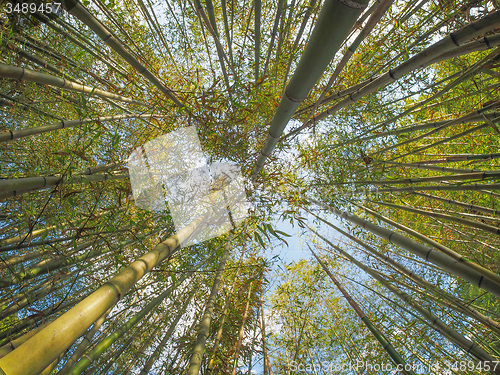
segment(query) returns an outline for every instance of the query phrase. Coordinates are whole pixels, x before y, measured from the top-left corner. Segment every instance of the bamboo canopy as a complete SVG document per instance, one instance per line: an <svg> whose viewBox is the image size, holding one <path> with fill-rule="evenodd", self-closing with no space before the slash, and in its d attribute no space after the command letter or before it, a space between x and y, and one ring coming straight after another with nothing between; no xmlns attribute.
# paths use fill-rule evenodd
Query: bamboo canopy
<svg viewBox="0 0 500 375"><path fill-rule="evenodd" d="M498 1L354 0L167 0L74 0L28 3L17 0L3 4L0 39L0 374L233 374L377 374L382 373L479 375L500 372L500 156L499 149L500 5Z"/></svg>

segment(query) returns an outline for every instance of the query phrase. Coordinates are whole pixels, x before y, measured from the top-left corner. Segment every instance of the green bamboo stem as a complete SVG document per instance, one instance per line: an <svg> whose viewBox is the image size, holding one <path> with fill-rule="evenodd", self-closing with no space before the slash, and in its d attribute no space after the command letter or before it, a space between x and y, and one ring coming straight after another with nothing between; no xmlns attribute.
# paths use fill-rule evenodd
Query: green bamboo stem
<svg viewBox="0 0 500 375"><path fill-rule="evenodd" d="M5 308L0 313L0 320L2 320L21 310L25 307L55 291L59 290L65 286L60 284L64 281L68 279L76 273L76 271L71 271L73 272L67 273L62 272L55 277L50 279L40 284L38 289L32 292L28 292L28 291L20 293L12 297L13 303Z"/></svg>
<svg viewBox="0 0 500 375"><path fill-rule="evenodd" d="M346 232L310 211L306 209L306 211L321 221L340 233L364 248L370 254L380 260L407 277L426 290L435 292L440 297L435 297L431 294L434 297L438 303L444 304L451 308L464 314L480 322L490 329L500 335L500 323L489 317L479 312L464 302L453 295L442 289L438 286L431 283L419 276L409 269L395 261L386 254L382 254L378 251L364 242Z"/></svg>
<svg viewBox="0 0 500 375"><path fill-rule="evenodd" d="M184 107L184 105L175 95L173 91L165 85L142 64L132 55L118 39L114 37L110 31L99 21L93 16L79 3L75 0L63 0L62 3L66 10L85 24L90 28L112 49L116 52L135 69L158 88L162 92L179 107Z"/></svg>
<svg viewBox="0 0 500 375"><path fill-rule="evenodd" d="M245 308L242 318L242 322L240 328L233 356L234 357L231 375L236 375L236 371L238 366L238 361L240 353L244 332L245 328L248 318L251 298L252 289L253 285L253 280L249 285L248 290Z"/></svg>
<svg viewBox="0 0 500 375"><path fill-rule="evenodd" d="M148 375L152 367L156 361L160 356L164 348L170 339L176 328L180 320L184 315L188 306L192 299L193 295L191 292L190 297L186 298L175 319L171 322L169 327L167 331L159 344L158 344L153 353L145 364L139 375Z"/></svg>
<svg viewBox="0 0 500 375"><path fill-rule="evenodd" d="M271 38L269 46L267 51L266 58L263 71L263 76L266 76L271 58L271 55L274 47L276 36L282 15L283 15L284 4L286 0L278 0L276 14L273 26L271 33Z"/></svg>
<svg viewBox="0 0 500 375"><path fill-rule="evenodd" d="M256 83L259 79L260 65L260 58L261 36L261 9L262 7L261 0L254 0L255 17L254 24L255 31L254 32L254 44L255 42L254 51L254 77ZM315 1L317 0L312 0Z"/></svg>
<svg viewBox="0 0 500 375"><path fill-rule="evenodd" d="M224 248L224 252L218 267L211 290L211 292L206 304L204 313L199 327L193 352L190 359L186 374L189 375L198 375L203 359L205 351L206 343L210 330L211 322L217 296L221 282L223 273L230 251L230 244L232 237L232 233L231 233Z"/></svg>
<svg viewBox="0 0 500 375"><path fill-rule="evenodd" d="M385 188L373 190L379 193L386 192L406 192L429 191L484 191L485 189L492 190L500 190L500 184L481 184L459 185L446 185L448 186L435 185L415 186L399 188Z"/></svg>
<svg viewBox="0 0 500 375"><path fill-rule="evenodd" d="M226 56L223 48L219 38L217 30L213 28L211 23L206 14L204 10L200 0L195 0L195 6L196 10L199 15L201 20L205 23L205 26L208 30L214 40L218 54L219 62L224 79L228 92L231 92L231 88L228 76L226 69L225 61L229 61ZM236 77L234 70L230 64L233 75Z"/></svg>
<svg viewBox="0 0 500 375"><path fill-rule="evenodd" d="M111 334L101 340L82 358L71 368L67 372L68 375L75 375L80 374L108 349L115 342L121 337L128 332L147 315L153 312L164 299L170 296L173 291L184 281L194 273L193 271L186 273L175 283L157 297L155 298L130 319Z"/></svg>
<svg viewBox="0 0 500 375"><path fill-rule="evenodd" d="M443 167L430 165L423 163L406 163L389 161L381 160L374 160L374 164L381 163L379 164L384 164L388 165L392 167L397 167L418 169L443 172L458 173L471 173L480 172L483 170L473 169L467 169L457 168Z"/></svg>
<svg viewBox="0 0 500 375"><path fill-rule="evenodd" d="M422 241L432 246L447 255L458 261L463 262L475 270L486 278L490 279L494 282L500 285L500 276L489 270L483 267L478 264L467 259L453 250L427 237L420 233L390 219L364 206L356 205L361 208L375 217L387 223L396 228L401 230Z"/></svg>
<svg viewBox="0 0 500 375"><path fill-rule="evenodd" d="M85 124L97 122L102 122L135 118L149 118L157 116L153 114L131 114L129 115L104 116L83 120L80 119L76 120L63 120L54 124L18 130L8 130L0 132L0 142L4 142L25 137L44 133L60 129L74 127Z"/></svg>
<svg viewBox="0 0 500 375"><path fill-rule="evenodd" d="M0 358L4 357L4 356L12 351L33 336L38 332L48 325L48 323L44 323L38 327L15 339L9 342L0 348Z"/></svg>
<svg viewBox="0 0 500 375"><path fill-rule="evenodd" d="M464 161L477 160L487 160L500 158L500 153L492 153L488 154L460 154L450 155L446 156L442 159L427 160L411 163L416 165L421 164L430 164L451 163Z"/></svg>
<svg viewBox="0 0 500 375"><path fill-rule="evenodd" d="M500 175L500 171L482 171L478 172L464 173L448 175L443 175L424 177L420 177L401 179L385 180L373 181L367 180L351 181L338 184L354 184L377 185L387 185L410 184L428 182L458 181L477 180L497 179Z"/></svg>
<svg viewBox="0 0 500 375"><path fill-rule="evenodd" d="M313 123L318 121L357 101L361 98L397 80L412 71L424 66L438 57L450 51L453 51L473 38L480 36L500 26L500 10L486 16L481 19L466 26L454 32L412 57L395 68L379 76L374 78L368 83L349 95L347 98L339 102L325 111L317 115L307 123L287 134L286 137L289 137L305 128Z"/></svg>
<svg viewBox="0 0 500 375"><path fill-rule="evenodd" d="M399 234L376 225L354 215L343 212L335 208L312 199L308 199L312 202L359 226L386 240L403 248L433 264L499 297L500 297L500 276L474 263L469 261L459 253L454 256L428 247Z"/></svg>
<svg viewBox="0 0 500 375"><path fill-rule="evenodd" d="M255 181L267 158L272 152L288 122L300 104L307 96L309 92L320 78L342 42L367 4L368 0L349 1L350 7L334 0L328 0L324 4L305 50L290 81L287 86L277 110L273 118L265 144L261 150L252 177Z"/></svg>
<svg viewBox="0 0 500 375"><path fill-rule="evenodd" d="M316 254L310 246L309 248L311 252L326 273L337 287L352 308L356 313L360 319L370 331L383 348L396 364L402 366L403 370L409 367L404 359L400 355L379 329L376 327L361 309L354 299L348 293L334 276L324 263ZM408 375L415 375L415 373L411 369L402 371Z"/></svg>
<svg viewBox="0 0 500 375"><path fill-rule="evenodd" d="M315 102L311 110L304 120L302 120L303 124L307 123L312 116L313 116L317 109L323 101L327 93L334 84L341 72L345 67L356 50L363 41L370 33L383 16L387 10L391 7L394 0L380 0L380 2L375 2L371 8L372 12L369 19L352 44L348 47L341 60L336 67L328 82L319 97Z"/></svg>
<svg viewBox="0 0 500 375"><path fill-rule="evenodd" d="M48 327L37 334L18 348L0 360L0 369L10 375L20 375L37 374L50 364L59 354L65 350L79 337L107 310L118 302L134 285L140 279L153 268L159 265L176 251L180 243L190 236L204 219L200 217L184 228L126 267L76 306L54 321Z"/></svg>
<svg viewBox="0 0 500 375"><path fill-rule="evenodd" d="M310 16L316 4L317 0L311 0L305 11L303 19L300 26L299 30L296 35L293 45L290 51L290 56L287 63L283 83L283 87L286 87L287 80L294 56L296 50L301 39L306 26Z"/></svg>
<svg viewBox="0 0 500 375"><path fill-rule="evenodd" d="M23 68L12 66L2 63L0 63L0 77L23 81L39 83L61 88L67 90L90 94L91 95L125 102L138 105L145 106L143 102L119 95L76 83L65 79L34 71Z"/></svg>
<svg viewBox="0 0 500 375"><path fill-rule="evenodd" d="M460 138L464 136L489 127L491 122L494 124L500 122L500 117L495 118L480 125L476 126L452 136L447 137L439 141L434 142L428 145L420 147L416 149L401 155L396 156L390 159L391 161L399 159L407 156L416 154L426 150L437 146Z"/></svg>
<svg viewBox="0 0 500 375"><path fill-rule="evenodd" d="M487 363L494 363L498 361L478 345L464 337L464 336L449 326L436 316L428 309L422 306L419 302L415 301L407 294L388 282L377 272L366 266L358 261L349 254L313 230L315 234L326 242L330 246L345 257L351 262L363 270L379 282L389 290L396 296L402 300L418 312L427 322L428 325L440 333L449 340L461 348L467 353L469 353L476 357L479 361ZM493 372L493 368L491 373L500 374L500 368Z"/></svg>
<svg viewBox="0 0 500 375"><path fill-rule="evenodd" d="M484 112L497 107L499 102L497 100L494 105L479 109L471 112L461 117L452 119L418 124L414 124L411 126L399 129L391 130L364 137L357 137L347 141L337 144L337 146L344 146L352 143L356 141L364 141L409 133L413 133L417 131L432 129L436 129L441 130L453 125L466 124L483 120L484 116L491 120L500 116L500 112L496 111L489 113L484 113Z"/></svg>
<svg viewBox="0 0 500 375"><path fill-rule="evenodd" d="M272 375L271 365L270 362L268 354L266 337L265 322L264 307L263 298L263 294L261 294L260 303L260 309L261 313L260 317L261 329L262 345L263 357L263 361L264 375Z"/></svg>
<svg viewBox="0 0 500 375"><path fill-rule="evenodd" d="M209 362L206 371L207 375L212 373L215 365L216 355L219 349L219 347L224 330L226 320L228 316L228 312L231 306L230 302L236 283L240 270L240 266L244 255L244 251L242 251L236 272L234 276L232 284L230 289L227 295L224 303L224 307L217 332L215 338Z"/></svg>
<svg viewBox="0 0 500 375"><path fill-rule="evenodd" d="M433 212L410 207L383 202L379 202L373 201L374 203L397 209L399 209L429 217L437 218L462 224L472 228L480 229L493 234L500 235L500 228L489 225L483 223L470 220L464 218L446 214Z"/></svg>

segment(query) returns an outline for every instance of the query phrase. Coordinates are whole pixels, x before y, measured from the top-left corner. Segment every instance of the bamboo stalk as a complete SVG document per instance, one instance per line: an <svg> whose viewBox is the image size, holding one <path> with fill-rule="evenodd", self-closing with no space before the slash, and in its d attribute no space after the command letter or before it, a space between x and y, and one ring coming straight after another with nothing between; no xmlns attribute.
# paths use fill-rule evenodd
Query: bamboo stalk
<svg viewBox="0 0 500 375"><path fill-rule="evenodd" d="M287 138L302 130L313 123L318 121L357 101L361 98L397 80L410 72L419 68L447 52L457 50L457 48L474 38L495 29L500 26L500 11L496 11L454 32L415 55L395 68L377 77L370 79L370 82L353 92L345 99L312 118L309 122L303 125L286 135Z"/></svg>
<svg viewBox="0 0 500 375"><path fill-rule="evenodd" d="M389 257L389 255L382 254L364 242L353 236L308 210L305 210L321 221L361 246L369 253L378 259L387 264L392 268L409 278L417 284L427 290L435 292L440 297L435 297L431 293L431 297L435 298L438 303L444 304L451 308L464 314L480 322L490 329L500 335L500 323L477 311L464 302L453 295L442 289L438 286L431 283L419 276L409 269Z"/></svg>
<svg viewBox="0 0 500 375"><path fill-rule="evenodd" d="M499 297L500 297L500 276L468 260L458 253L454 255L435 250L394 232L378 226L354 215L343 212L335 208L312 199L308 200L359 226L386 240L397 245L449 272Z"/></svg>
<svg viewBox="0 0 500 375"><path fill-rule="evenodd" d="M315 231L311 229L314 233L341 254L358 267L362 269L388 289L395 295L417 311L428 322L429 326L439 332L449 340L461 348L467 353L474 355L480 361L486 363L494 363L498 361L477 344L467 339L461 334L449 326L431 312L431 311L412 299L410 295L407 294L391 284L381 277L380 273L375 271L361 263L339 247L335 245ZM491 373L500 374L500 369L492 369Z"/></svg>
<svg viewBox="0 0 500 375"><path fill-rule="evenodd" d="M120 41L112 35L112 33L99 21L93 16L79 3L75 0L63 0L62 3L66 10L77 18L89 27L112 49L116 52L135 69L142 75L152 83L171 100L173 101L176 106L184 108L185 106L175 95L173 91L165 85L130 53Z"/></svg>
<svg viewBox="0 0 500 375"><path fill-rule="evenodd" d="M9 78L22 81L33 82L58 87L67 90L91 94L89 95L112 99L138 105L145 106L143 102L119 95L76 83L65 79L34 71L23 68L8 65L0 62L0 77Z"/></svg>
<svg viewBox="0 0 500 375"><path fill-rule="evenodd" d="M211 290L211 292L206 304L204 313L198 330L197 337L192 355L186 373L188 375L198 375L202 362L205 351L206 343L209 334L213 312L223 273L230 251L230 243L232 239L232 232L224 248L224 252L218 267Z"/></svg>
<svg viewBox="0 0 500 375"><path fill-rule="evenodd" d="M367 0L351 1L345 5L335 0L327 0L324 4L306 48L286 89L276 112L273 118L265 144L261 150L252 177L255 181L267 158L272 152L288 122L296 110L319 79L357 19L368 2Z"/></svg>
<svg viewBox="0 0 500 375"><path fill-rule="evenodd" d="M309 249L323 269L334 283L352 308L356 313L360 319L370 331L383 348L396 364L402 366L403 369L410 367L410 370L403 370L408 375L415 375L410 366L407 367L406 361L401 356L383 334L371 321L361 309L354 299L348 293L334 276L324 263L309 246Z"/></svg>
<svg viewBox="0 0 500 375"><path fill-rule="evenodd" d="M377 202L373 201L373 203L407 211L408 212L416 213L422 215L446 220L459 223L473 228L480 229L493 234L500 235L500 228L489 225L483 223L470 220L460 217L454 217L456 216L440 213L432 212L415 208L383 202Z"/></svg>
<svg viewBox="0 0 500 375"><path fill-rule="evenodd" d="M0 132L0 142L4 142L25 137L44 133L60 129L73 127L89 123L97 122L97 123L122 119L141 118L149 118L157 116L153 114L131 114L129 115L121 115L97 117L95 118L84 120L79 119L77 120L63 120L54 124L18 130L8 130Z"/></svg>
<svg viewBox="0 0 500 375"><path fill-rule="evenodd" d="M118 302L134 285L140 279L153 268L157 266L174 253L182 242L190 236L201 223L203 218L199 217L187 226L123 269L107 282L73 308L60 317L12 352L0 359L0 369L10 375L21 375L36 374L44 369L61 353L65 350L79 337L107 310Z"/></svg>

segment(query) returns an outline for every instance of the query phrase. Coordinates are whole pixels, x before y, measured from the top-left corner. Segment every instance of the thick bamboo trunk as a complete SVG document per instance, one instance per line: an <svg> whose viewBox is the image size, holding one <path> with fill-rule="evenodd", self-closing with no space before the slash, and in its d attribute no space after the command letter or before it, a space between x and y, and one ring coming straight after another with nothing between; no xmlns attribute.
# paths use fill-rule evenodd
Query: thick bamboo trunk
<svg viewBox="0 0 500 375"><path fill-rule="evenodd" d="M358 89L351 92L347 98L339 102L325 111L317 115L307 123L301 126L292 132L288 133L285 137L289 137L309 126L314 122L318 121L357 101L363 97L397 80L410 72L428 64L436 60L439 56L449 52L457 51L460 52L458 48L472 39L482 35L500 26L500 11L496 11L475 22L468 25L456 31L412 57L395 68L377 77L372 78L369 83L364 82L364 85L357 85Z"/></svg>
<svg viewBox="0 0 500 375"><path fill-rule="evenodd" d="M357 19L367 4L367 0L340 2L336 0L327 0L324 4L306 48L286 89L276 112L273 118L265 144L261 151L251 178L256 179L267 158L272 152L287 124L301 103L307 96L309 92L318 81Z"/></svg>
<svg viewBox="0 0 500 375"><path fill-rule="evenodd" d="M135 284L141 278L153 268L157 266L174 253L182 242L191 235L204 219L201 217L196 219L190 224L123 269L84 300L53 322L46 328L0 360L0 369L9 375L20 375L37 374L49 365L59 354L63 352L79 337L106 311L117 303Z"/></svg>
<svg viewBox="0 0 500 375"><path fill-rule="evenodd" d="M394 232L378 226L358 217L339 210L333 207L328 206L320 202L310 199L313 202L343 218L382 238L403 248L433 264L497 296L500 297L500 277L494 273L474 263L467 260L462 256L458 254L454 257L448 254L426 246Z"/></svg>

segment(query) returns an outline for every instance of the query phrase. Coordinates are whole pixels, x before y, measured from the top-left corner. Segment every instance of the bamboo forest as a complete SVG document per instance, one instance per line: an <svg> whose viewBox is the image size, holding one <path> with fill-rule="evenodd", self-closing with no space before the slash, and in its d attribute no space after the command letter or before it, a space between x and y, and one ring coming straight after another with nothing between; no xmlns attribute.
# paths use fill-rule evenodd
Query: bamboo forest
<svg viewBox="0 0 500 375"><path fill-rule="evenodd" d="M0 375L58 374L281 375L500 374L500 0L0 0Z"/></svg>

